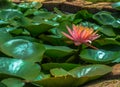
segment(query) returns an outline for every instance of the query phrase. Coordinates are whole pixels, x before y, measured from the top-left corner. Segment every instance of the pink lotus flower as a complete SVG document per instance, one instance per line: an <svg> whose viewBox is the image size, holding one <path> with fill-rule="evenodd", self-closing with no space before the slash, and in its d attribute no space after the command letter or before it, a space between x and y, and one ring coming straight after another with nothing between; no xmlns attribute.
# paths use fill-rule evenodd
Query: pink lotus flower
<svg viewBox="0 0 120 87"><path fill-rule="evenodd" d="M100 37L101 36L97 34L96 35L97 31L93 32L95 31L91 28L86 27L79 25L81 26L77 26L73 25L72 28L73 26L73 30L71 30L67 25L67 29L69 33L70 34L68 34L64 32L62 32L62 34L74 42L75 45L78 46L82 44L84 44L91 47L95 49L97 49L97 48L91 45L92 41Z"/></svg>

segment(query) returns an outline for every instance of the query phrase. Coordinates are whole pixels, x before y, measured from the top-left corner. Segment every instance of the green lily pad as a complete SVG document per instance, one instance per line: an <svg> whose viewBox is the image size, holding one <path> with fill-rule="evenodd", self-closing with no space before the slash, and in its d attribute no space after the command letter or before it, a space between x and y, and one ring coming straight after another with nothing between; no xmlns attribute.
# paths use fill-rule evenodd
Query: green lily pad
<svg viewBox="0 0 120 87"><path fill-rule="evenodd" d="M15 35L19 35L23 33L23 30L21 29L14 29L16 30L12 30L10 33Z"/></svg>
<svg viewBox="0 0 120 87"><path fill-rule="evenodd" d="M1 45L1 51L6 54L6 55L11 56L15 58L20 58L28 61L35 62L40 62L42 59L42 57L45 51L45 49L43 45L38 43L27 41L29 40L19 39L12 39L8 41Z"/></svg>
<svg viewBox="0 0 120 87"><path fill-rule="evenodd" d="M119 43L115 38L101 38L97 40L96 41L96 42L103 46L104 45L114 44L115 45L120 45L120 41Z"/></svg>
<svg viewBox="0 0 120 87"><path fill-rule="evenodd" d="M112 6L114 9L120 10L120 2L115 2L117 3L113 3Z"/></svg>
<svg viewBox="0 0 120 87"><path fill-rule="evenodd" d="M0 45L1 45L5 42L11 39L12 39L12 35L5 30L6 29L0 28Z"/></svg>
<svg viewBox="0 0 120 87"><path fill-rule="evenodd" d="M98 78L98 77L106 74L110 72L111 72L112 68L108 66L99 64L95 64L93 65L89 65L77 67L69 71L70 74L74 77L79 78L83 77L87 77L91 79L93 79Z"/></svg>
<svg viewBox="0 0 120 87"><path fill-rule="evenodd" d="M23 87L25 83L21 80L16 78L8 78L1 81L1 82L8 86L9 87Z"/></svg>
<svg viewBox="0 0 120 87"><path fill-rule="evenodd" d="M29 9L24 13L24 17L25 16L33 15L35 11L38 11L35 9Z"/></svg>
<svg viewBox="0 0 120 87"><path fill-rule="evenodd" d="M113 22L116 21L114 17L108 12L102 11L103 12L99 12L93 15L93 19L100 23L100 24L107 25L112 25Z"/></svg>
<svg viewBox="0 0 120 87"><path fill-rule="evenodd" d="M118 19L112 23L112 26L115 28L120 28L120 19Z"/></svg>
<svg viewBox="0 0 120 87"><path fill-rule="evenodd" d="M23 27L30 24L32 20L30 18L26 17L18 17L9 21L10 24L16 27Z"/></svg>
<svg viewBox="0 0 120 87"><path fill-rule="evenodd" d="M53 68L55 69L51 69L50 71L52 75L52 76L57 77L66 76L70 74L71 73L69 73L65 70L61 68Z"/></svg>
<svg viewBox="0 0 120 87"><path fill-rule="evenodd" d="M112 63L120 63L120 57L118 58L117 59L112 61Z"/></svg>
<svg viewBox="0 0 120 87"><path fill-rule="evenodd" d="M0 20L0 25L7 25L8 23L9 22L3 21L5 20Z"/></svg>
<svg viewBox="0 0 120 87"><path fill-rule="evenodd" d="M36 8L37 9L41 7L43 5L41 3L37 2L32 2L28 3L21 3L17 6L23 8L29 8L27 9L32 8Z"/></svg>
<svg viewBox="0 0 120 87"><path fill-rule="evenodd" d="M43 41L49 43L47 44L51 44L57 46L66 45L66 44L61 37L62 36L49 35L40 35L39 38Z"/></svg>
<svg viewBox="0 0 120 87"><path fill-rule="evenodd" d="M34 63L25 61L20 59L15 59L3 57L1 57L0 60L0 77L2 77L8 75L16 77L18 77L28 80L33 80L39 75L40 71L40 66Z"/></svg>
<svg viewBox="0 0 120 87"><path fill-rule="evenodd" d="M116 35L112 27L108 26L102 26L102 29L99 31L108 36L116 36Z"/></svg>
<svg viewBox="0 0 120 87"><path fill-rule="evenodd" d="M88 49L84 49L86 50L82 50L80 54L80 57L84 60L88 62L95 63L111 63L111 61L112 61L119 57L119 54L118 56L119 52L112 51L102 50L98 50Z"/></svg>
<svg viewBox="0 0 120 87"><path fill-rule="evenodd" d="M0 82L0 87L6 87L8 86Z"/></svg>
<svg viewBox="0 0 120 87"><path fill-rule="evenodd" d="M51 19L57 16L55 15L57 14L54 14L50 12L41 11L38 11L34 12L34 15L37 15L33 17L33 20L36 21L40 22L41 19Z"/></svg>
<svg viewBox="0 0 120 87"><path fill-rule="evenodd" d="M22 39L27 40L33 42L39 42L37 39L30 36L21 36L23 35L14 37L12 38L16 39Z"/></svg>
<svg viewBox="0 0 120 87"><path fill-rule="evenodd" d="M112 51L119 52L120 50L120 45L112 44L109 44L101 46L101 48L108 51Z"/></svg>
<svg viewBox="0 0 120 87"><path fill-rule="evenodd" d="M62 58L66 56L72 52L73 52L73 49L69 48L70 47L60 46L55 46L45 45L46 50L45 55L46 55L53 58Z"/></svg>
<svg viewBox="0 0 120 87"><path fill-rule="evenodd" d="M0 10L3 9L10 8L11 6L11 2L8 0L1 0L0 3Z"/></svg>
<svg viewBox="0 0 120 87"><path fill-rule="evenodd" d="M46 23L37 23L33 24L30 24L25 26L30 33L34 36L36 36L42 33L47 31L52 28L53 28L53 25Z"/></svg>
<svg viewBox="0 0 120 87"><path fill-rule="evenodd" d="M35 81L32 83L39 86L48 87L77 87L85 83L88 79L88 78L83 77L79 78L75 78L69 75L65 76L58 77L60 76L56 77L47 78L42 80Z"/></svg>
<svg viewBox="0 0 120 87"><path fill-rule="evenodd" d="M84 83L97 78L106 74L110 72L111 72L112 68L108 66L104 65L100 65L96 64L97 65L91 65L79 67L77 67L69 71L63 70L65 69L57 68L53 69L52 68L51 73L54 77L46 78L41 79L43 80L34 81L33 84L34 84L46 87L57 87L55 86L60 87L77 87L83 84L84 84Z"/></svg>
<svg viewBox="0 0 120 87"><path fill-rule="evenodd" d="M75 16L75 19L81 19L86 20L87 18L87 20L92 18L92 15L94 15L90 13L86 10L80 10L82 11L78 11Z"/></svg>
<svg viewBox="0 0 120 87"><path fill-rule="evenodd" d="M22 12L18 11L20 10L12 9L7 9L0 11L0 19L7 20L12 19L16 17L22 17L23 16Z"/></svg>
<svg viewBox="0 0 120 87"><path fill-rule="evenodd" d="M81 65L77 64L74 64L68 63L46 63L41 65L43 70L48 71L51 69L56 68L62 68L68 71L69 70L70 70Z"/></svg>
<svg viewBox="0 0 120 87"><path fill-rule="evenodd" d="M30 6L27 6L33 8L38 9L42 7L42 4L39 2L32 2L31 1Z"/></svg>
<svg viewBox="0 0 120 87"><path fill-rule="evenodd" d="M6 28L1 28L0 27L1 31L5 31L11 34L17 35L22 34L23 30L23 29L16 28L14 27L4 27Z"/></svg>

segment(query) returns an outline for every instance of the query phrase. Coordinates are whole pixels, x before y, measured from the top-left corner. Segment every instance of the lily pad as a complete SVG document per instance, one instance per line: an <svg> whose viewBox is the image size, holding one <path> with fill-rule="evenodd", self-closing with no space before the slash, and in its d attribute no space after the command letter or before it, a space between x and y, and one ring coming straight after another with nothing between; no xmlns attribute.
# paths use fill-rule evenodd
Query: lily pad
<svg viewBox="0 0 120 87"><path fill-rule="evenodd" d="M53 25L52 25L48 23L35 23L33 24L33 23L25 26L30 33L34 36L36 36L42 33L47 31L52 28L53 28Z"/></svg>
<svg viewBox="0 0 120 87"><path fill-rule="evenodd" d="M40 71L40 66L34 63L25 61L20 59L15 59L3 57L1 57L0 60L0 77L2 78L4 76L9 75L10 76L22 78L28 80L33 80L39 75Z"/></svg>
<svg viewBox="0 0 120 87"><path fill-rule="evenodd" d="M60 46L55 46L45 45L46 50L45 55L46 55L53 58L61 58L66 56L72 52L73 52L73 49L69 48L70 47Z"/></svg>
<svg viewBox="0 0 120 87"><path fill-rule="evenodd" d="M60 78L60 76L48 78L43 78L42 80L34 81L33 80L33 84L34 84L38 86L49 87L57 87L55 86L60 87L76 87L80 86L80 85L85 83L88 78L83 77L79 78L75 78L69 75L65 76L61 76Z"/></svg>
<svg viewBox="0 0 120 87"><path fill-rule="evenodd" d="M114 9L120 10L120 2L115 2L117 3L113 3L112 6Z"/></svg>
<svg viewBox="0 0 120 87"><path fill-rule="evenodd" d="M0 19L7 20L12 19L16 17L22 17L23 16L22 12L18 11L20 10L12 9L7 9L0 11Z"/></svg>
<svg viewBox="0 0 120 87"><path fill-rule="evenodd" d="M99 64L95 64L93 65L89 65L77 67L69 71L70 74L74 77L80 78L83 77L88 77L94 79L93 77L98 77L106 74L110 72L111 72L112 68L108 66Z"/></svg>
<svg viewBox="0 0 120 87"><path fill-rule="evenodd" d="M33 14L37 16L33 17L33 20L36 21L40 22L41 19L51 19L55 17L56 17L56 15L50 12L40 11L35 11L37 12L33 12L35 13Z"/></svg>
<svg viewBox="0 0 120 87"><path fill-rule="evenodd" d="M6 85L0 82L0 87L8 87Z"/></svg>
<svg viewBox="0 0 120 87"><path fill-rule="evenodd" d="M45 49L43 45L38 43L27 41L29 40L19 39L12 39L8 41L1 45L1 51L6 54L6 55L11 56L15 58L20 58L28 61L35 62L40 62L42 59L43 54L45 51Z"/></svg>
<svg viewBox="0 0 120 87"><path fill-rule="evenodd" d="M102 38L95 41L101 45L101 46L106 45L112 44L115 45L120 45L120 42L115 39L117 38Z"/></svg>
<svg viewBox="0 0 120 87"><path fill-rule="evenodd" d="M54 77L58 77L70 75L70 73L65 70L61 68L55 68L50 70L51 73Z"/></svg>
<svg viewBox="0 0 120 87"><path fill-rule="evenodd" d="M109 26L102 26L102 29L99 31L108 36L116 36L116 35L113 28Z"/></svg>
<svg viewBox="0 0 120 87"><path fill-rule="evenodd" d="M0 45L1 45L5 42L11 39L12 39L12 35L5 30L4 28L0 28Z"/></svg>
<svg viewBox="0 0 120 87"><path fill-rule="evenodd" d="M112 61L119 57L119 52L112 51L102 50L98 50L88 49L84 49L86 50L82 50L80 56L82 59L88 62L93 63L111 63L111 61Z"/></svg>
<svg viewBox="0 0 120 87"><path fill-rule="evenodd" d="M57 46L66 45L67 45L63 40L61 37L62 36L50 35L40 35L39 38L43 41L48 43L49 44Z"/></svg>
<svg viewBox="0 0 120 87"><path fill-rule="evenodd" d="M79 67L77 67L69 71L63 70L65 69L57 68L53 69L52 68L51 73L54 77L46 78L41 79L43 80L34 81L33 84L34 84L46 87L57 87L55 86L60 87L77 87L83 84L88 81L95 79L108 73L111 72L112 68L110 67L109 66L96 64L97 65L91 65Z"/></svg>
<svg viewBox="0 0 120 87"><path fill-rule="evenodd" d="M23 35L14 37L14 39L22 39L27 40L33 42L39 42L37 39L30 36L21 36Z"/></svg>
<svg viewBox="0 0 120 87"><path fill-rule="evenodd" d="M76 67L81 66L79 64L75 64L67 63L46 63L41 65L43 70L48 71L51 69L56 68L62 68L68 71Z"/></svg>
<svg viewBox="0 0 120 87"><path fill-rule="evenodd" d="M112 25L113 22L116 21L114 17L108 12L102 11L103 12L99 12L93 15L93 19L94 19L101 24L106 25Z"/></svg>
<svg viewBox="0 0 120 87"><path fill-rule="evenodd" d="M1 81L3 83L8 87L23 87L25 83L21 80L16 78L8 78Z"/></svg>
<svg viewBox="0 0 120 87"><path fill-rule="evenodd" d="M0 25L7 25L8 23L9 22L3 21L5 20L0 20Z"/></svg>

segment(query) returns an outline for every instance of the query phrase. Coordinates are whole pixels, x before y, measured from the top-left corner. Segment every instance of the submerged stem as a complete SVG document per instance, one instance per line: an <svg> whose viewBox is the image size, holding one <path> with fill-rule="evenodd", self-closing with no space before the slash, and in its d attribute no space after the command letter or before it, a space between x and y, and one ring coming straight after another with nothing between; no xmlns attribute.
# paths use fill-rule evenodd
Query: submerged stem
<svg viewBox="0 0 120 87"><path fill-rule="evenodd" d="M98 50L98 48L95 48L97 47L90 45L92 44L87 43L83 43L86 45L96 50Z"/></svg>
<svg viewBox="0 0 120 87"><path fill-rule="evenodd" d="M80 53L82 49L82 45L79 45L78 48L77 54L81 54Z"/></svg>

